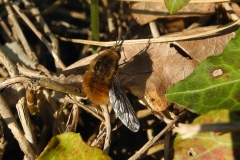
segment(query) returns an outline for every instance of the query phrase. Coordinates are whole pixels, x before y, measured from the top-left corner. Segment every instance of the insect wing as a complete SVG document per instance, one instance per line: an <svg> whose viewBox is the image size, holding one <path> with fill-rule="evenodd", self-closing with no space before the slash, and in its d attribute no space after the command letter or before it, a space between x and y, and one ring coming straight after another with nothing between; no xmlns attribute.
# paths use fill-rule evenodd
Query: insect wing
<svg viewBox="0 0 240 160"><path fill-rule="evenodd" d="M131 131L136 132L138 131L140 126L139 122L131 105L126 95L122 90L120 86L120 84L116 76L114 75L113 74L112 83L112 87L109 92L110 102L113 106L113 108L118 117L122 122L125 126L127 126Z"/></svg>

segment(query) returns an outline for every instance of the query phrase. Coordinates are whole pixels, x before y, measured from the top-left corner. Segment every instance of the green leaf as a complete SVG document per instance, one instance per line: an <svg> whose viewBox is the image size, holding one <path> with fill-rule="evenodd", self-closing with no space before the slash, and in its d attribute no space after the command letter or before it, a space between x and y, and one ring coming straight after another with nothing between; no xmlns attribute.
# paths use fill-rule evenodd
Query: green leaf
<svg viewBox="0 0 240 160"><path fill-rule="evenodd" d="M221 159L232 160L240 158L240 142L239 133L235 132L219 133L221 132L202 132L191 138L185 140L181 139L180 135L177 135L174 141L174 159L179 160L179 159L196 160L217 159ZM202 115L198 117L194 120L193 124L225 123L232 122L239 122L240 120L239 112L231 112L228 110L217 110L215 111L211 111L206 114Z"/></svg>
<svg viewBox="0 0 240 160"><path fill-rule="evenodd" d="M84 142L79 134L71 132L67 132L56 136L52 138L48 145L37 159L38 160L75 160L77 159L82 160L80 159L89 160L110 160L111 158L98 148L92 147L88 145Z"/></svg>
<svg viewBox="0 0 240 160"><path fill-rule="evenodd" d="M223 109L236 110L240 110L240 46L240 29L238 29L236 33L236 38L231 39L224 50L221 55L217 56L208 57L197 66L192 74L183 80L174 85L166 94L166 98L173 102L182 106L194 112L202 114L214 109Z"/></svg>
<svg viewBox="0 0 240 160"><path fill-rule="evenodd" d="M180 10L180 9L186 5L187 5L190 0L165 0L165 4L167 8L170 13L171 14L175 13Z"/></svg>

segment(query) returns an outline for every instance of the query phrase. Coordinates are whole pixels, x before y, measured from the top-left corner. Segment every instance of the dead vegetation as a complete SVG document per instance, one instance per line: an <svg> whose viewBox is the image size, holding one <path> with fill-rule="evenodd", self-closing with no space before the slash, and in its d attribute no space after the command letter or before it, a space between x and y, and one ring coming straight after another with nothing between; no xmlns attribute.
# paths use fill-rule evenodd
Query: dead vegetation
<svg viewBox="0 0 240 160"><path fill-rule="evenodd" d="M99 21L100 41L93 41L91 28L90 1L32 1L25 0L11 2L7 0L1 2L0 40L1 44L0 61L1 93L0 98L1 132L0 151L2 159L27 159L34 158L41 153L48 142L55 135L70 131L80 133L84 141L91 145L105 150L112 159L158 159L162 158L173 159L173 140L175 135L171 131L175 124L182 116L181 123L189 123L197 115L185 112L183 108L172 104L164 97L167 90L176 83L188 76L201 61L207 57L220 54L230 39L235 36L234 32L239 22L240 9L238 2L222 2L190 3L175 14L170 16L163 2L155 2L99 1ZM116 44L116 39L120 39L126 33L129 26L136 17L138 22L131 28L131 33L123 44L123 50L120 62L118 77L122 86L126 91L139 120L141 125L139 132L133 133L124 126L115 118L114 113L110 112L110 122L106 123L104 114L109 113L93 105L87 100L82 90L82 77L92 59L105 48ZM111 139L105 140L106 134L111 134ZM112 131L107 129L108 124L112 126Z"/></svg>

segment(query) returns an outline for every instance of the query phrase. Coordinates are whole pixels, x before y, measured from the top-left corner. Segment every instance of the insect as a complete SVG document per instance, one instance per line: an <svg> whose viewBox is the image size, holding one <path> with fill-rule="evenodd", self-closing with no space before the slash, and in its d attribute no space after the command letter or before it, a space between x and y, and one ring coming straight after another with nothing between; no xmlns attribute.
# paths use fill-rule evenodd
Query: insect
<svg viewBox="0 0 240 160"><path fill-rule="evenodd" d="M122 121L124 125L128 127L131 131L136 132L139 130L140 125L132 106L123 90L121 89L119 81L117 78L118 62L121 57L120 53L122 44L127 34L126 34L122 41L118 43L113 47L109 49L104 50L103 53L94 58L91 62L88 68L83 77L83 81L82 86L87 96L91 102L98 105L111 103L115 112L120 120Z"/></svg>

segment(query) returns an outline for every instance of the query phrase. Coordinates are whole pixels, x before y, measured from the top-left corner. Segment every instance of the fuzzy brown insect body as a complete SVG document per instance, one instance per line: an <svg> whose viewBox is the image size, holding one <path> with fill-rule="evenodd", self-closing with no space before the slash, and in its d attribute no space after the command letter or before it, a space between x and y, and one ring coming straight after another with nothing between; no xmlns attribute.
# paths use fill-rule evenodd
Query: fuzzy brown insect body
<svg viewBox="0 0 240 160"><path fill-rule="evenodd" d="M129 29L123 39L113 47L109 49L104 50L102 54L99 55L91 61L88 70L84 73L83 79L82 86L86 94L90 101L98 105L110 103L113 107L114 112L117 114L118 118L122 121L124 125L128 127L131 131L136 132L139 130L140 126L139 122L136 116L132 106L123 90L121 89L120 84L117 78L118 62L121 57L120 51L123 43L126 37L131 30ZM130 27L130 29L135 22L137 20L135 19Z"/></svg>
<svg viewBox="0 0 240 160"><path fill-rule="evenodd" d="M82 85L85 92L90 101L97 105L104 104L108 104L109 102L109 90L111 87L111 82L113 75L115 75L117 71L118 67L119 55L121 53L117 53L118 51L114 48L110 49L107 49L101 54L94 58L91 62L88 69L85 73L83 77L83 81Z"/></svg>
<svg viewBox="0 0 240 160"><path fill-rule="evenodd" d="M90 101L98 105L111 103L115 112L120 120L122 121L124 125L134 132L138 131L140 126L139 122L131 105L126 95L122 90L118 81L117 76L118 62L120 58L120 51L123 40L120 44L115 46L109 49L104 50L102 54L99 55L91 61L88 69L85 73L83 77L83 81L82 85L85 92Z"/></svg>

